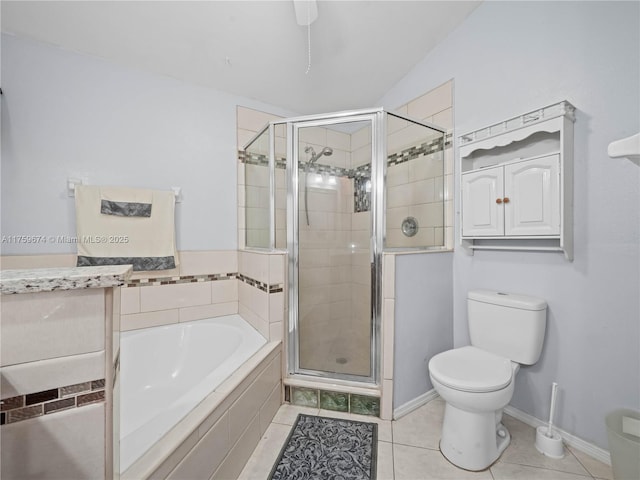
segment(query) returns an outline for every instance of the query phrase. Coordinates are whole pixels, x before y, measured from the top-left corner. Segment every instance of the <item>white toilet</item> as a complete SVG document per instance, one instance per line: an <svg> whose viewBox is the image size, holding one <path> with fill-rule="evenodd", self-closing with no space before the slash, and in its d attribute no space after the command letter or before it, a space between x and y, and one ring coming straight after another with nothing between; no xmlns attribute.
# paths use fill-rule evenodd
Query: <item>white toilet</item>
<svg viewBox="0 0 640 480"><path fill-rule="evenodd" d="M542 350L546 323L546 301L539 298L484 290L475 290L468 293L468 317L471 345L443 352L433 357L429 363L430 379L435 389L446 402L440 445L440 450L449 461L461 468L474 471L486 469L497 459L510 442L510 434L501 422L503 409L511 400L514 389L515 377L521 364L530 365L536 363Z"/></svg>

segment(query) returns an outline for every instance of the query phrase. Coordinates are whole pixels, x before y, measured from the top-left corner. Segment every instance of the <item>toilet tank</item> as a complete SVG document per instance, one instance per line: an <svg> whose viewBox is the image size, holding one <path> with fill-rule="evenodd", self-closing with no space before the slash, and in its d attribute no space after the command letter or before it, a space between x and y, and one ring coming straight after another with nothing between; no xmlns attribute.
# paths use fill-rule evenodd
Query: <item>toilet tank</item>
<svg viewBox="0 0 640 480"><path fill-rule="evenodd" d="M546 313L547 305L545 300L529 296L485 290L473 290L468 293L468 318L471 344L477 347L507 358L520 364L530 365L536 363L540 356L543 344L546 324Z"/></svg>

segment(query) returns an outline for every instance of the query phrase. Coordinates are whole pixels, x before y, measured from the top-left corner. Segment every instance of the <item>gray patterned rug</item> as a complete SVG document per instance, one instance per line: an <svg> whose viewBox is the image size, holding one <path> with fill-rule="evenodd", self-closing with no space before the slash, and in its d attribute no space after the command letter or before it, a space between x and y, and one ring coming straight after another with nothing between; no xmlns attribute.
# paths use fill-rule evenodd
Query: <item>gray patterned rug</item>
<svg viewBox="0 0 640 480"><path fill-rule="evenodd" d="M269 480L376 480L377 441L377 424L299 414L290 434L270 474Z"/></svg>

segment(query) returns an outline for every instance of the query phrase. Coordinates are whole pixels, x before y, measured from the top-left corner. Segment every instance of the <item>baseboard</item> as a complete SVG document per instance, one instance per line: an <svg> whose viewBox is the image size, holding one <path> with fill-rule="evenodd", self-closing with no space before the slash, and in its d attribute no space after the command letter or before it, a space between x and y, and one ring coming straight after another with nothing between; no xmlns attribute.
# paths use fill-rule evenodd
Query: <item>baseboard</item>
<svg viewBox="0 0 640 480"><path fill-rule="evenodd" d="M429 402L434 399L439 397L435 389L431 389L425 393L406 403L393 410L393 419L396 420L408 414Z"/></svg>
<svg viewBox="0 0 640 480"><path fill-rule="evenodd" d="M605 450L563 430L554 426L554 429L562 436L564 443L610 466L611 462L609 451ZM510 405L504 408L505 413L521 421L526 424L535 428L546 425L546 423Z"/></svg>

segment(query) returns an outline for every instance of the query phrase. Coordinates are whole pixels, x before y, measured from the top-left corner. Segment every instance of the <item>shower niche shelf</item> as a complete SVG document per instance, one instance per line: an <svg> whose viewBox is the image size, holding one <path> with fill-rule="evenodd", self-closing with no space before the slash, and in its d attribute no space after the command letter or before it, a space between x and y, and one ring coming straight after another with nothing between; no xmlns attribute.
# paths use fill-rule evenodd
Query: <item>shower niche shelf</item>
<svg viewBox="0 0 640 480"><path fill-rule="evenodd" d="M562 101L459 136L461 213L460 244L470 255L476 250L511 250L561 252L570 262L573 258L572 200L573 196L573 125L575 121L575 108L568 101Z"/></svg>

